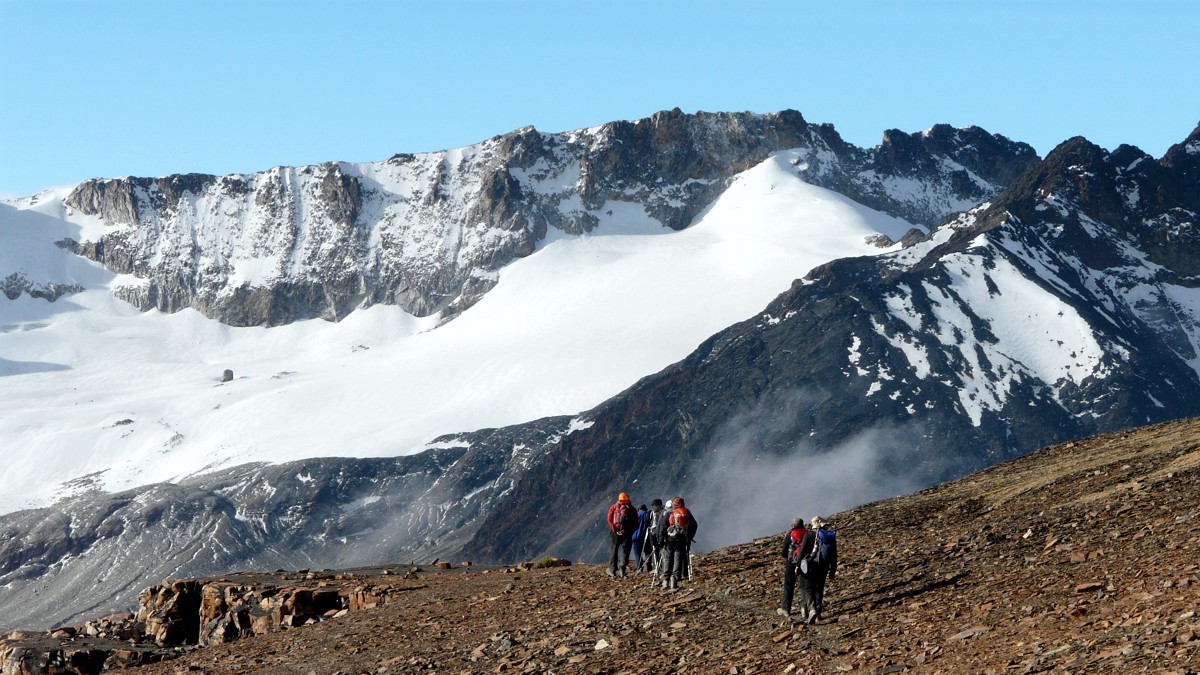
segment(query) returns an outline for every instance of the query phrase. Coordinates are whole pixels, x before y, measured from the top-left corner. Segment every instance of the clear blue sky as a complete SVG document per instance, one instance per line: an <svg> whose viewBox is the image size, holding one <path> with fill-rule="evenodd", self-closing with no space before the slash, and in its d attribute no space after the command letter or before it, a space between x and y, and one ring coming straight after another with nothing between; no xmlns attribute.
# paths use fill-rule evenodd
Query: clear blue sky
<svg viewBox="0 0 1200 675"><path fill-rule="evenodd" d="M462 146L530 124L544 131L565 131L619 119L638 119L661 109L774 111L794 107L812 122L830 122L855 145L873 146L888 127L917 132L936 123L973 124L1032 144L1042 155L1070 136L1083 135L1108 149L1129 142L1158 157L1199 123L1200 1L1188 0L747 1L448 1L0 0L0 195L24 195L89 178L197 172L223 174L335 160L373 161L395 154Z"/></svg>

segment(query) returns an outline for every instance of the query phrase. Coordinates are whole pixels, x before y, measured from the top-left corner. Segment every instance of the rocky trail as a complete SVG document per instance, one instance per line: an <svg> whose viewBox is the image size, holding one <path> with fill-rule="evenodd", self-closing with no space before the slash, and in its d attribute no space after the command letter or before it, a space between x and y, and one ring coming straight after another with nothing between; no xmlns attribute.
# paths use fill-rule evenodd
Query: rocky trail
<svg viewBox="0 0 1200 675"><path fill-rule="evenodd" d="M1200 420L1185 420L1053 446L954 482L833 515L839 533L841 568L827 590L827 616L815 626L797 625L775 614L779 596L778 539L771 537L696 556L694 580L675 591L656 590L645 575L612 580L599 565L492 567L423 564L337 573L276 573L191 582L200 592L198 631L212 646L174 646L166 628L179 621L163 608L178 605L168 584L144 594L142 610L124 622L151 637L122 641L123 649L169 659L137 668L142 673L548 673L764 673L865 672L871 673L1200 672ZM87 644L62 632L13 635L0 646L5 672L90 672L68 664ZM56 653L60 666L51 671L46 655ZM778 514L781 531L795 514ZM123 665L108 652L110 668Z"/></svg>

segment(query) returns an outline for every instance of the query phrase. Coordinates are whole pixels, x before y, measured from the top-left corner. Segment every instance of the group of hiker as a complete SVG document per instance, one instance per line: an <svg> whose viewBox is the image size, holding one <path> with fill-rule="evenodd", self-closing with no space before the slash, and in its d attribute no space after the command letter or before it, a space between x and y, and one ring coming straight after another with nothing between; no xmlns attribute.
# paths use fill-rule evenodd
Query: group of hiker
<svg viewBox="0 0 1200 675"><path fill-rule="evenodd" d="M691 548L697 529L697 522L682 497L674 498L668 511L661 499L653 499L649 507L644 504L635 509L628 494L623 492L609 509L607 519L612 546L608 572L609 577L628 577L631 550L635 565L634 574L646 571L653 573L655 579L661 578L661 589L678 588L680 581L691 576Z"/></svg>
<svg viewBox="0 0 1200 675"><path fill-rule="evenodd" d="M789 532L784 535L782 553L784 560L782 598L781 606L776 612L787 618L791 614L795 587L798 581L801 589L800 617L803 622L813 624L820 620L824 609L824 593L826 581L836 579L837 557L836 532L818 516L813 516L807 528L803 519L795 519Z"/></svg>
<svg viewBox="0 0 1200 675"><path fill-rule="evenodd" d="M661 589L678 588L680 581L691 576L691 548L697 529L697 522L681 497L675 497L668 511L661 499L654 499L648 507L643 504L635 509L628 494L623 491L608 511L607 518L611 541L611 552L607 574L612 577L628 577L631 551L635 565L633 575L647 570L653 572L656 580L661 576ZM824 593L827 580L835 580L838 563L836 533L820 516L814 516L807 524L800 518L793 520L789 531L784 535L781 552L784 559L781 606L775 611L783 617L791 617L796 585L800 586L800 621L813 625L821 619L824 609Z"/></svg>

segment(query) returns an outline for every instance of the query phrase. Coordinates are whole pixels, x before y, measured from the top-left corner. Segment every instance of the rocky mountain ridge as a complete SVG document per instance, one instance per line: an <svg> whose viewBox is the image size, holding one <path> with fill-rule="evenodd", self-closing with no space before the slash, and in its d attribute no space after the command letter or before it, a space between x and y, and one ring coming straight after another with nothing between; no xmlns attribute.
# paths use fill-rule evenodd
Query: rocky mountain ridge
<svg viewBox="0 0 1200 675"><path fill-rule="evenodd" d="M781 574L780 533L696 556L694 578L677 591L657 590L647 575L608 579L599 565L481 568L454 563L404 565L351 572L236 573L217 579L167 582L145 591L138 612L41 633L17 633L0 643L5 675L32 672L53 662L65 673L97 672L86 665L110 659L110 666L168 658L139 672L257 672L384 673L429 671L484 672L814 672L1032 673L1064 670L1107 672L1134 670L1184 674L1200 668L1198 529L1200 470L1199 420L1190 419L1083 439L1044 449L956 481L831 515L840 542L839 573L827 588L825 617L813 626L776 615ZM103 643L100 633L143 636L123 645ZM787 512L768 515L781 529L791 517Z"/></svg>
<svg viewBox="0 0 1200 675"><path fill-rule="evenodd" d="M956 129L941 124L919 135L889 130L877 148L861 149L844 142L830 124L811 125L795 110L765 115L745 113L683 113L676 109L644 119L554 135L526 128L469 147L433 153L396 155L383 163L332 163L233 176L183 175L86 181L64 199L68 212L101 219L106 228L101 239L63 244L134 280L113 290L136 307L172 312L189 306L232 326L272 325L316 317L339 320L356 308L380 303L397 305L416 315L455 314L470 306L494 285L499 268L530 253L553 232L581 235L612 219L682 229L729 185L730 179L779 151L802 148L805 158L799 168L807 180L918 225L931 226L947 215L992 196L1038 159L1031 147L976 128Z"/></svg>
<svg viewBox="0 0 1200 675"><path fill-rule="evenodd" d="M593 426L564 440L564 448L536 465L477 534L469 549L505 560L552 549L581 559L600 556L599 524L518 534L518 523L545 508L553 495L584 489L595 501L568 507L566 522L580 523L610 495L634 484L671 486L735 521L749 519L768 494L806 493L825 472L846 483L900 491L964 474L1054 442L1155 421L1200 414L1200 384L1195 351L1200 342L1200 305L1187 262L1198 220L1183 197L1136 198L1160 193L1192 173L1178 155L1197 145L1195 133L1144 174L1151 177L1133 193L1125 183L1127 151L1099 154L1092 171L1076 170L1079 141L1067 142L993 201L944 224L925 241L881 257L839 260L816 270L756 316L715 335L685 359L586 414ZM1148 260L1142 231L1167 217L1176 225L1178 269ZM826 497L821 506L828 511L882 494ZM1102 203L1122 204L1121 219L1098 220ZM1018 203L1042 220L1013 217ZM1058 188L1043 191L1049 166Z"/></svg>

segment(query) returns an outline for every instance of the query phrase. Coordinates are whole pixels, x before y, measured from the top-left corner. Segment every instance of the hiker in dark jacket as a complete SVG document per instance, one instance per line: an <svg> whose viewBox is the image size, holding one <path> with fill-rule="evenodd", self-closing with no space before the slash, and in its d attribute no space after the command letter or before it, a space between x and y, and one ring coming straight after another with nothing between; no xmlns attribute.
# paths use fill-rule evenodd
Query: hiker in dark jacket
<svg viewBox="0 0 1200 675"><path fill-rule="evenodd" d="M647 505L643 504L638 507L637 518L637 526L634 532L632 542L632 549L636 563L635 574L640 571L643 563L643 547L646 537L646 532L648 520L648 510Z"/></svg>
<svg viewBox="0 0 1200 675"><path fill-rule="evenodd" d="M687 574L688 557L691 543L694 539L697 528L696 519L686 507L682 497L676 497L672 504L673 509L668 518L665 538L666 552L662 588L677 588L682 577Z"/></svg>
<svg viewBox="0 0 1200 675"><path fill-rule="evenodd" d="M795 587L797 580L797 566L793 554L801 550L802 543L807 531L802 518L796 518L792 522L790 531L784 535L782 547L783 567L782 599L781 606L777 611L781 616L790 616L793 600Z"/></svg>
<svg viewBox="0 0 1200 675"><path fill-rule="evenodd" d="M661 557L665 547L664 543L667 515L662 500L657 498L652 501L647 516L645 528L645 540L644 547L645 555L644 566L657 572L662 570Z"/></svg>
<svg viewBox="0 0 1200 675"><path fill-rule="evenodd" d="M610 531L612 549L608 571L609 576L626 577L634 531L637 527L637 514L628 495L623 492L619 494L617 503L609 508L607 520Z"/></svg>
<svg viewBox="0 0 1200 675"><path fill-rule="evenodd" d="M824 591L827 577L833 580L836 576L837 560L836 533L826 526L822 518L815 516L810 521L811 527L805 535L801 545L801 557L808 557L816 549L819 554L815 559L810 558L807 572L802 575L802 589L803 593L802 612L805 622L812 624L820 620L824 609Z"/></svg>

